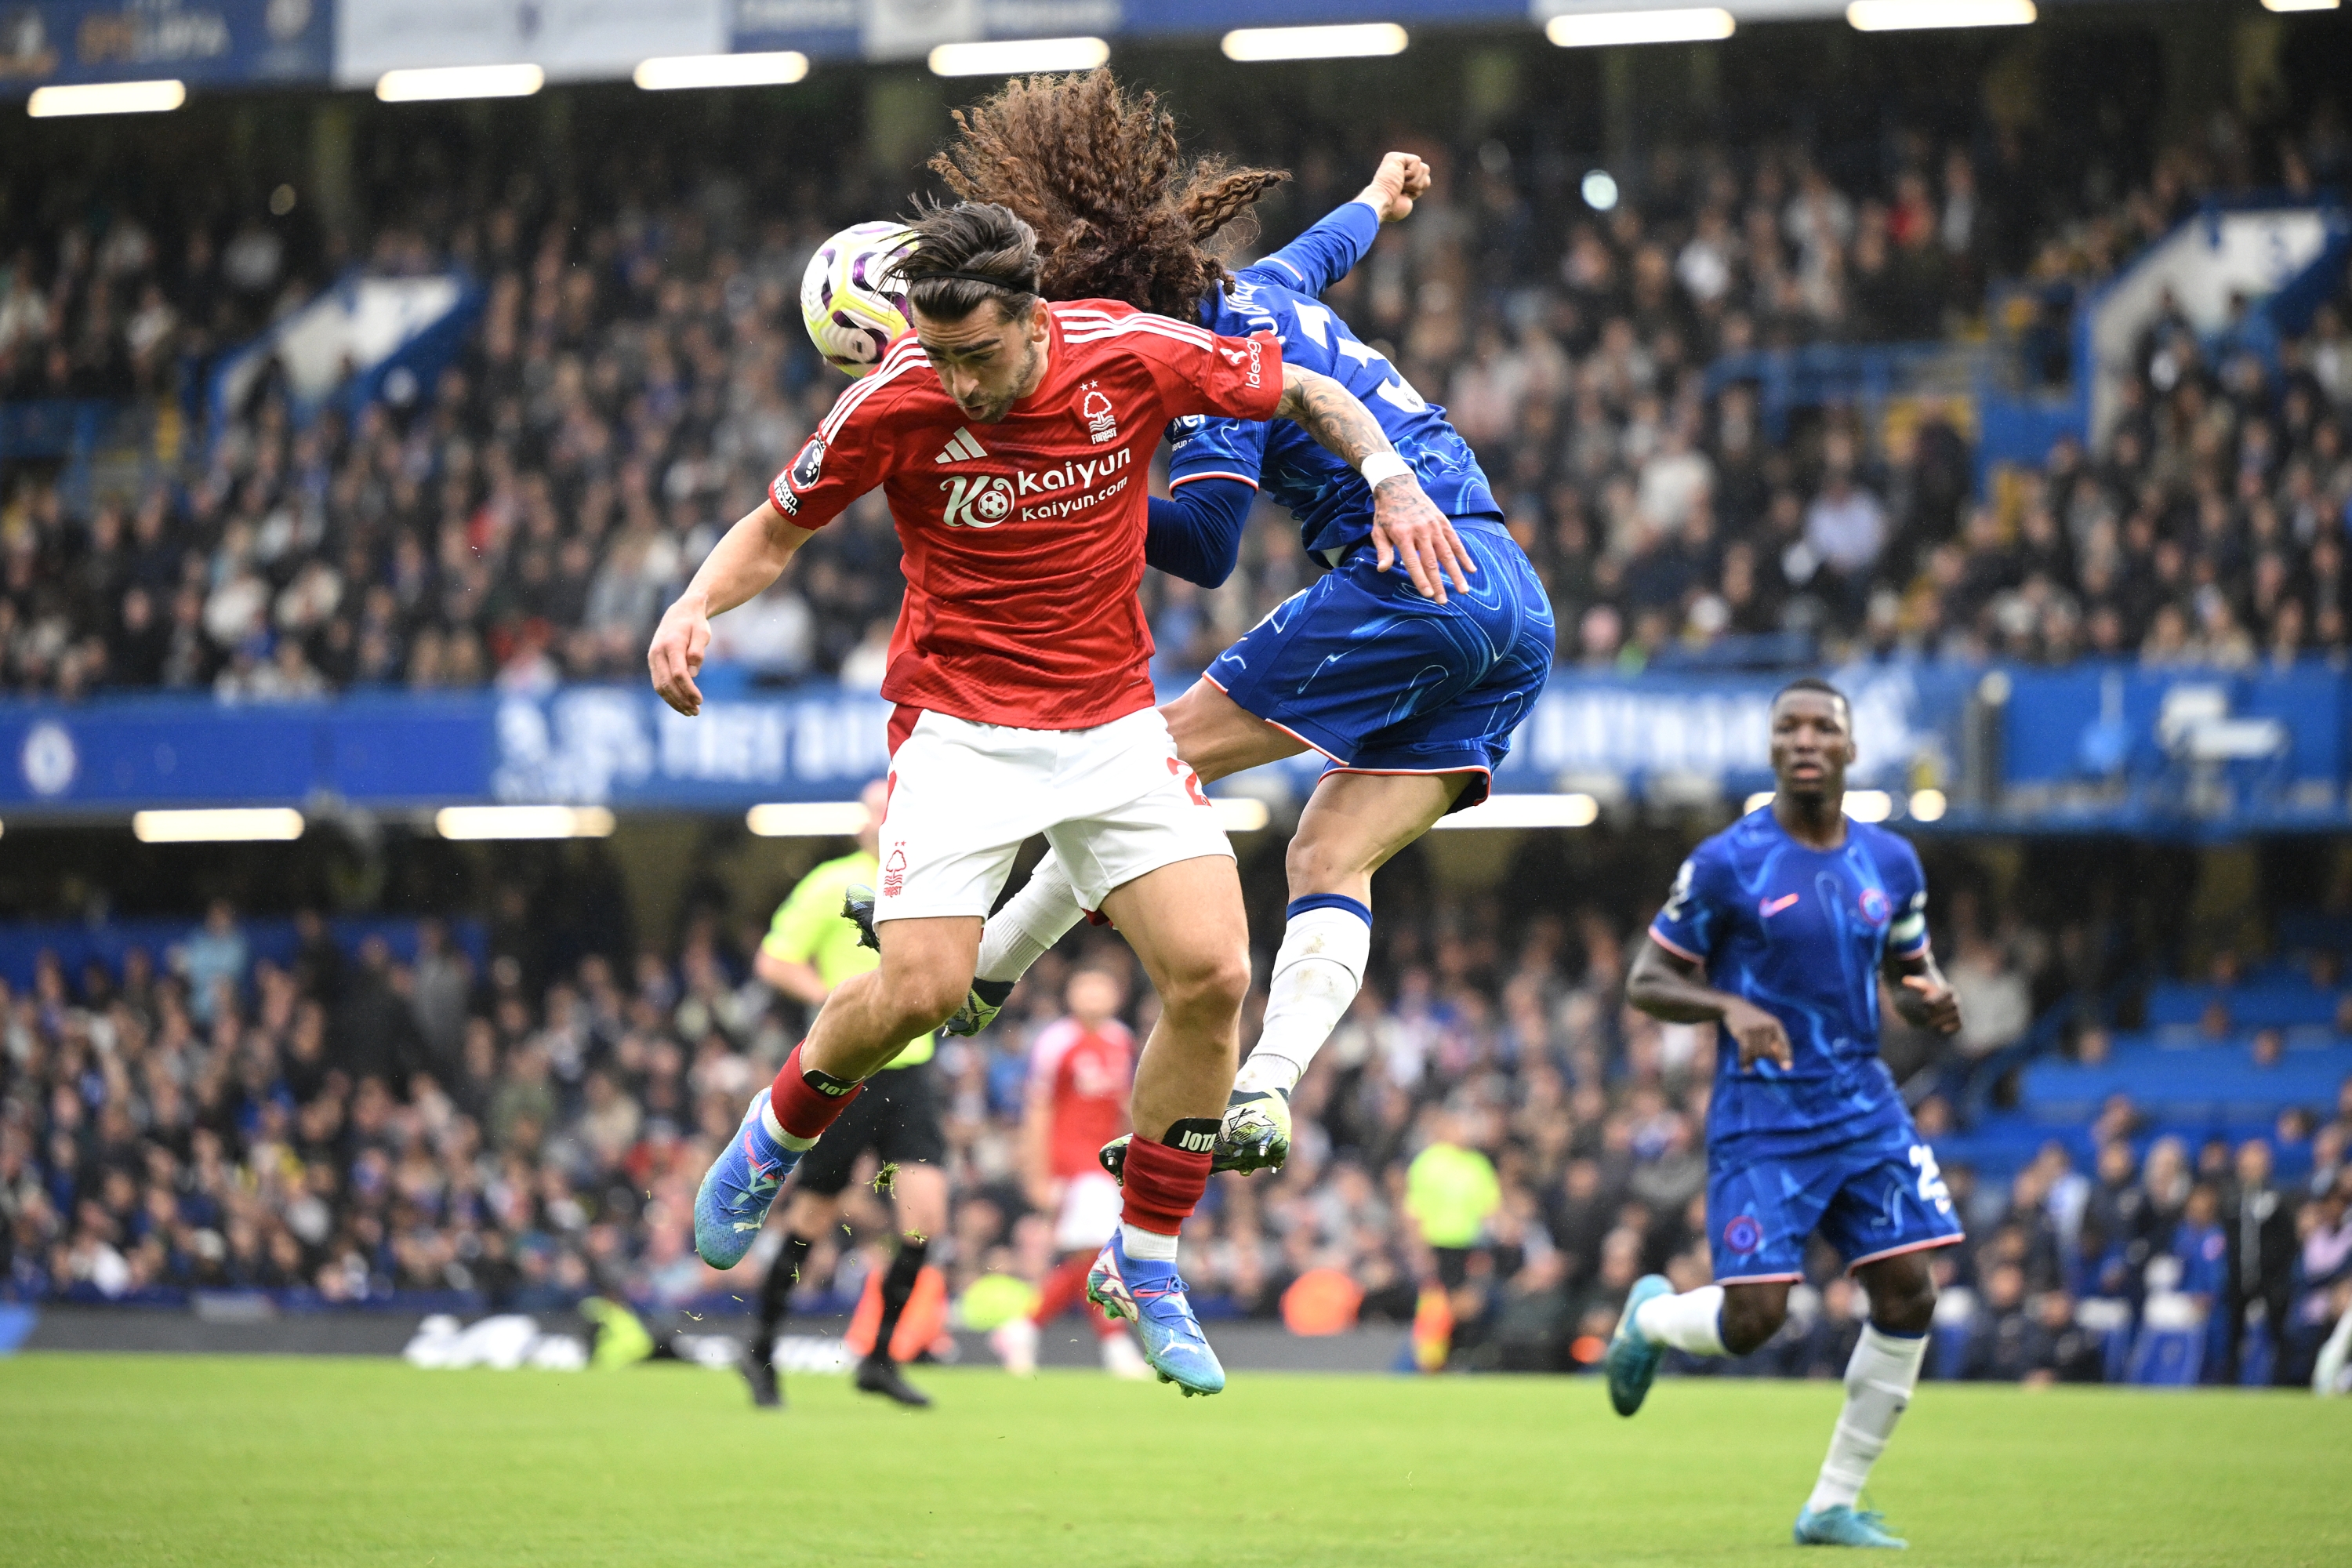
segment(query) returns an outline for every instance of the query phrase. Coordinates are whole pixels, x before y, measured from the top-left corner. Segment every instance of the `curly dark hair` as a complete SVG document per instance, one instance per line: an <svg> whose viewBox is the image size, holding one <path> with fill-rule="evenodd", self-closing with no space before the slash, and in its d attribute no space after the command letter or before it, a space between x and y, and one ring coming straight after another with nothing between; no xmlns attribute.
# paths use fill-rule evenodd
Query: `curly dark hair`
<svg viewBox="0 0 2352 1568"><path fill-rule="evenodd" d="M930 161L930 166L960 199L1002 205L1034 228L1043 262L1039 288L1047 299L1113 299L1180 320L1194 321L1202 300L1232 281L1211 243L1244 244L1255 229L1250 210L1266 191L1290 178L1286 171L1230 167L1223 158L1204 155L1185 167L1172 117L1150 91L1129 96L1105 68L1083 76L1017 78L971 110L954 112L961 137Z"/></svg>

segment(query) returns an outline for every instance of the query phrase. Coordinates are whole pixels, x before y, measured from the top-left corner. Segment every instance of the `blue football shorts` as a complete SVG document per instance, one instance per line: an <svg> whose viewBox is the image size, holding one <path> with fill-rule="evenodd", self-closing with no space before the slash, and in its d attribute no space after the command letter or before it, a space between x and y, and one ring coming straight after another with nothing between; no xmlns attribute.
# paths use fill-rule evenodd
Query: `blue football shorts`
<svg viewBox="0 0 2352 1568"><path fill-rule="evenodd" d="M1467 595L1451 588L1444 605L1422 596L1400 565L1380 573L1373 546L1362 544L1318 582L1287 599L1211 664L1205 677L1243 708L1325 755L1331 770L1379 773L1477 773L1451 809L1461 810L1483 801L1517 727L1529 714L1550 673L1556 628L1548 597L1528 558L1496 521L1454 519L1458 535L1476 567Z"/></svg>
<svg viewBox="0 0 2352 1568"><path fill-rule="evenodd" d="M1792 1154L1745 1157L1733 1146L1709 1148L1707 1220L1717 1283L1801 1280L1806 1238L1817 1229L1851 1268L1903 1253L1954 1244L1963 1239L1961 1225L1932 1151L1906 1116L1855 1138Z"/></svg>

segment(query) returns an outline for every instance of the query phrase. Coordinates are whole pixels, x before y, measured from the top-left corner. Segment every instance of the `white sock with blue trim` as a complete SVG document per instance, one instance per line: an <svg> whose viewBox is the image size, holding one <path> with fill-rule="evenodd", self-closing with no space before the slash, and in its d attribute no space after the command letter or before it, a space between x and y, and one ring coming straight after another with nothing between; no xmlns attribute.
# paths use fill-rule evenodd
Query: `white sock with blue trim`
<svg viewBox="0 0 2352 1568"><path fill-rule="evenodd" d="M1276 959L1260 1038L1235 1079L1234 1091L1289 1093L1352 1004L1368 964L1372 914L1365 905L1341 895L1325 894L1297 899L1289 905L1284 940Z"/></svg>
<svg viewBox="0 0 2352 1568"><path fill-rule="evenodd" d="M1633 1329L1649 1341L1699 1355L1720 1357L1728 1354L1721 1338L1720 1327L1725 1292L1721 1286L1710 1285L1685 1293L1655 1297L1644 1303L1635 1314Z"/></svg>
<svg viewBox="0 0 2352 1568"><path fill-rule="evenodd" d="M1845 1373L1846 1398L1815 1486L1806 1506L1808 1511L1854 1504L1907 1405L1920 1373L1927 1338L1890 1333L1866 1322Z"/></svg>

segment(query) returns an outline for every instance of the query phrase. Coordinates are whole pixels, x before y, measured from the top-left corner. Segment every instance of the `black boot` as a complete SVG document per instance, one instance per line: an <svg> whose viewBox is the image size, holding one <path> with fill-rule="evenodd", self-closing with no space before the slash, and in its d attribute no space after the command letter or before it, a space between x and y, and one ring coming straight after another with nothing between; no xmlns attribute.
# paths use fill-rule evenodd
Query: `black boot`
<svg viewBox="0 0 2352 1568"><path fill-rule="evenodd" d="M784 1403L779 1377L771 1361L747 1346L737 1366L749 1387L755 1407L765 1409L781 1408Z"/></svg>
<svg viewBox="0 0 2352 1568"><path fill-rule="evenodd" d="M881 1394L903 1405L919 1408L929 1407L932 1402L929 1396L905 1381L898 1364L885 1353L878 1352L861 1360L855 1375L855 1385L860 1392Z"/></svg>

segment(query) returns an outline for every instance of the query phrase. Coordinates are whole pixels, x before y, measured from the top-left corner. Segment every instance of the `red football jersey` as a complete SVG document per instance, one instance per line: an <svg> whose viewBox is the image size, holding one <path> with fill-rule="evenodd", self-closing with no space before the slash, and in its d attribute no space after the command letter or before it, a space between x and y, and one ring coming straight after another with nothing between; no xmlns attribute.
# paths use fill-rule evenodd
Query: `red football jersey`
<svg viewBox="0 0 2352 1568"><path fill-rule="evenodd" d="M1013 727L1066 730L1103 725L1155 702L1147 668L1153 645L1137 595L1143 565L1149 461L1168 420L1194 413L1266 420L1281 398L1281 349L1270 335L1234 340L1109 300L1051 304L1047 371L1038 389L994 425L973 424L948 395L911 333L892 345L873 374L847 390L769 491L776 509L803 529L821 528L877 483L884 487L902 544L907 587L881 694L905 707Z"/></svg>
<svg viewBox="0 0 2352 1568"><path fill-rule="evenodd" d="M1108 1020L1099 1029L1090 1029L1066 1016L1042 1029L1031 1048L1029 1094L1050 1100L1049 1159L1053 1176L1066 1178L1100 1170L1096 1157L1102 1145L1129 1130L1129 1097L1134 1050L1131 1032L1117 1019Z"/></svg>

